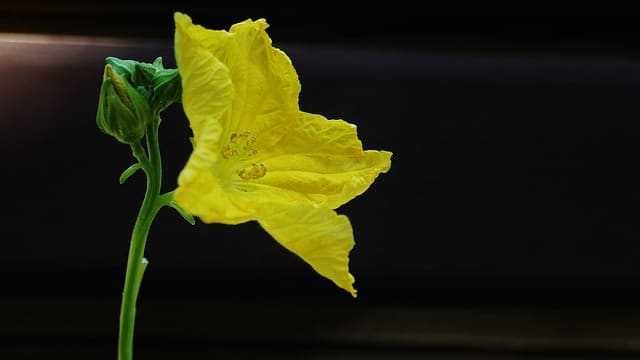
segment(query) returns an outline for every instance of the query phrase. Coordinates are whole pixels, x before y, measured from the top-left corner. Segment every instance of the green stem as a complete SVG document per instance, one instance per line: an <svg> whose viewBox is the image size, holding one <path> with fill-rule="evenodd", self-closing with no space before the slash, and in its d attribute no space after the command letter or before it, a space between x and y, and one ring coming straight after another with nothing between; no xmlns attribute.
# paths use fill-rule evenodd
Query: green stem
<svg viewBox="0 0 640 360"><path fill-rule="evenodd" d="M125 281L121 304L118 345L118 360L133 360L133 341L137 299L143 275L147 262L144 256L145 247L151 224L162 205L160 197L162 171L158 137L158 121L151 121L146 133L148 157L140 144L132 145L133 154L138 160L147 176L146 189L144 198L133 229L130 246L125 277Z"/></svg>

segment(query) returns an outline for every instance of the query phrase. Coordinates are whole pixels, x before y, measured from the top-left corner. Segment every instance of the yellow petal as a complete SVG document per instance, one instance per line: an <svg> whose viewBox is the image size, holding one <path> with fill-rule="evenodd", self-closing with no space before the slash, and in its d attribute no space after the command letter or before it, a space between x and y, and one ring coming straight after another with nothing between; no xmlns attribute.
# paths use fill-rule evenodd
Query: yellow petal
<svg viewBox="0 0 640 360"><path fill-rule="evenodd" d="M183 13L175 12L174 15L174 20L176 24L176 30L178 28L188 34L192 40L213 54L216 54L219 49L224 48L230 39L231 35L227 32L223 30L214 30L208 29L200 25L194 24L189 16Z"/></svg>
<svg viewBox="0 0 640 360"><path fill-rule="evenodd" d="M283 246L297 255L310 265L316 272L332 281L339 287L349 292L352 296L356 298L356 291L353 286L354 278L349 271L349 253L354 246L353 233L349 220L346 216L337 214L329 208L317 206L294 205L292 206L276 206L263 209L258 220L261 226L276 240Z"/></svg>
<svg viewBox="0 0 640 360"><path fill-rule="evenodd" d="M200 218L204 223L220 223L234 225L246 222L255 219L254 206L247 206L251 199L246 199L247 195L240 191L227 186L211 171L205 168L197 167L193 164L205 163L204 158L201 162L193 161L193 154L189 164L179 175L179 185L174 193L173 200L189 213Z"/></svg>
<svg viewBox="0 0 640 360"><path fill-rule="evenodd" d="M258 146L269 146L276 142L289 127L295 122L298 110L298 95L300 91L300 85L297 74L289 57L282 51L272 46L272 42L266 32L268 25L264 18L256 21L247 20L233 25L229 32L234 35L225 48L215 55L222 57L231 71L232 79L237 95L232 107L230 123L230 132L240 132L247 131L258 136Z"/></svg>
<svg viewBox="0 0 640 360"><path fill-rule="evenodd" d="M183 27L193 42L207 51L224 65L228 70L234 90L234 99L230 109L221 120L225 132L223 136L227 140L234 133L249 132L253 134L260 134L259 141L262 146L269 146L276 142L295 120L298 109L298 95L300 91L300 85L297 74L289 57L282 51L272 46L272 42L266 32L268 25L264 18L256 21L248 20L233 25L228 32L210 30L198 25L193 25L189 16L179 13L175 13L177 27Z"/></svg>
<svg viewBox="0 0 640 360"><path fill-rule="evenodd" d="M228 68L205 48L201 46L199 39L197 26L192 25L189 17L177 12L174 17L176 22L175 43L175 55L182 82L182 102L184 111L188 118L194 134L194 140L196 144L206 144L210 155L215 157L219 151L219 141L224 127L221 121L223 114L229 109L233 95L233 88Z"/></svg>
<svg viewBox="0 0 640 360"><path fill-rule="evenodd" d="M295 122L298 114L297 97L300 87L297 75L288 57L281 51L271 46L271 41L265 30L268 26L264 18L257 21L248 20L234 25L229 31L215 31L193 24L189 16L176 12L176 58L183 83L183 106L194 133L194 149L185 167L179 175L175 200L187 211L200 217L203 221L235 224L251 220L254 209L269 198L257 199L251 194L245 194L248 188L245 180L238 176L238 171L252 163L239 163L221 158L224 146L229 146L233 136L247 133L256 137L256 148L268 148L278 141Z"/></svg>
<svg viewBox="0 0 640 360"><path fill-rule="evenodd" d="M299 119L292 131L277 145L280 146L264 156L268 157L263 162L267 170L266 175L255 182L263 186L255 191L264 192L270 191L280 195L285 202L296 201L308 201L333 208L337 208L367 190L380 173L386 172L390 169L392 152L385 151L363 150L354 125L341 120L328 120L320 115L301 112Z"/></svg>

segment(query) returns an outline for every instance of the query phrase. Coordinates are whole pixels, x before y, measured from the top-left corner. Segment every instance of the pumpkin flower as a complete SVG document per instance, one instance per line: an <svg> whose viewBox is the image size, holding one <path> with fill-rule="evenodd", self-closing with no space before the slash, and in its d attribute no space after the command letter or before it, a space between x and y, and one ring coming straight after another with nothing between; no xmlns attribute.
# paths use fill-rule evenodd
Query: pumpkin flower
<svg viewBox="0 0 640 360"><path fill-rule="evenodd" d="M185 167L180 173L174 199L177 204L206 223L240 224L254 220L279 243L305 261L318 273L355 296L354 278L349 271L349 254L354 245L353 230L347 217L334 210L367 190L379 174L389 171L392 153L385 151L363 150L354 125L341 120L330 120L320 115L300 111L298 104L300 85L297 74L290 59L284 52L273 46L266 32L268 25L265 19L249 20L234 24L229 30L211 30L195 24L187 14L175 12L175 55L182 82L182 103L192 131L194 147Z"/></svg>

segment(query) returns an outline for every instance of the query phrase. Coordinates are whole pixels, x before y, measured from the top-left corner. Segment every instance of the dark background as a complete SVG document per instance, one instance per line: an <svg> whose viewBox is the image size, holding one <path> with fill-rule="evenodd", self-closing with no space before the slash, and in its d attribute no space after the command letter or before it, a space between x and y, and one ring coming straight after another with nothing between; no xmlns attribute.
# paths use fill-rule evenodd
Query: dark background
<svg viewBox="0 0 640 360"><path fill-rule="evenodd" d="M122 2L21 1L0 3L0 157L4 206L0 234L2 358L114 358L118 308L131 228L144 191L144 178L139 174L120 186L116 178L132 161L128 148L96 130L95 109L106 55L151 62L158 55L173 67L173 11L182 11L207 28L224 29L247 18L266 17L273 42L290 56L303 83L299 102L304 110L356 123L365 148L393 151L391 172L381 175L366 193L337 210L351 217L356 239L350 262L360 296L355 300L280 247L254 223L235 226L198 224L193 228L168 209L162 210L152 228L146 253L150 261L140 294L137 344L140 358L186 356L302 358L447 359L640 357L640 297L635 289L640 279L638 130L640 83L640 19L637 7L613 2L417 3L398 1L382 5L350 5L345 2L299 5L245 2L203 5L192 2ZM189 128L179 106L166 110L160 136L165 168L165 190L171 190L189 152Z"/></svg>

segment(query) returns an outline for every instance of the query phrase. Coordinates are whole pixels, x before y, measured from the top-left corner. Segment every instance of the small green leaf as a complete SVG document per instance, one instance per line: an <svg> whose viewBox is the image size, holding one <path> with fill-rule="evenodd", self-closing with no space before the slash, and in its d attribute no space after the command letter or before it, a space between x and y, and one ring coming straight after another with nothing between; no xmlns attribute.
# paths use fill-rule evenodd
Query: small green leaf
<svg viewBox="0 0 640 360"><path fill-rule="evenodd" d="M122 172L119 178L119 183L122 184L132 175L138 170L142 168L141 164L139 163L135 163Z"/></svg>

